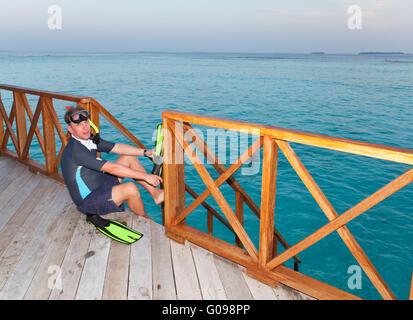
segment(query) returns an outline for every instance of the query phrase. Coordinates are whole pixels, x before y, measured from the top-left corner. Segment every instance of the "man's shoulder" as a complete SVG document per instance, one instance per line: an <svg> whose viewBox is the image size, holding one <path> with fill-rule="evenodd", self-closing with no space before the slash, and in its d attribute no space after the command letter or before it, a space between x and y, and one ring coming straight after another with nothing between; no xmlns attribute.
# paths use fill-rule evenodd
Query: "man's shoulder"
<svg viewBox="0 0 413 320"><path fill-rule="evenodd" d="M82 148L82 144L78 141L72 137L70 137L63 151L62 156L62 157L72 156L77 153L82 152L84 148Z"/></svg>

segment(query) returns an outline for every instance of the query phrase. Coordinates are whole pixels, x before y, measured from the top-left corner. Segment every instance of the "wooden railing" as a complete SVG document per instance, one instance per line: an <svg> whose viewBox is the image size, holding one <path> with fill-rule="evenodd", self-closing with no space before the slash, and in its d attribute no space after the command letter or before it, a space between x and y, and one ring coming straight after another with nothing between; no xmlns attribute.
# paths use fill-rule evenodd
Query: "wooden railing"
<svg viewBox="0 0 413 320"><path fill-rule="evenodd" d="M357 297L285 267L284 263L315 243L336 231L384 299L396 299L394 295L347 227L346 224L408 184L413 181L413 169L409 170L368 197L352 208L340 215L335 210L292 148L289 142L302 144L413 165L413 151L409 150L291 130L270 126L174 111L163 111L164 135L164 175L165 197L165 223L167 235L177 241L188 240L229 259L245 266L248 274L270 285L275 285L279 282L320 299L359 299ZM278 149L283 153L329 220L327 224L297 243L278 255L275 243L282 240L281 236L274 227L274 221ZM216 155L194 130L190 124L256 134L258 138L241 156L238 160L227 168L221 163ZM186 225L184 219L203 201L212 194L242 246L236 246ZM260 208L252 200L232 175L259 149L263 147L261 201ZM207 189L188 206L185 206L185 170L184 153L189 158ZM244 228L242 220L244 203L248 205L260 219L259 249L258 250ZM228 183L236 193L235 213L219 189L224 182ZM218 179L214 180L195 151L194 146L220 174Z"/></svg>
<svg viewBox="0 0 413 320"><path fill-rule="evenodd" d="M70 135L67 131L65 132L59 120L53 103L57 100L81 105L90 112L92 122L100 129L100 114L126 138L135 145L141 148L146 148L144 144L140 141L129 131L98 102L93 98L39 90L8 85L0 84L0 154L9 156L26 165L34 172L39 172L59 181L64 183L63 176L58 170L62 153ZM44 164L29 157L29 152L35 134L46 162ZM231 227L220 214L215 211L206 201L202 201L201 205L208 210L208 219L214 216L226 226L229 230L233 231ZM13 93L13 100L10 112L7 114L6 109L2 101L1 90L5 90ZM29 103L27 95L38 97L34 113ZM185 185L186 192L195 198L199 195L193 190L189 186ZM61 147L58 153L56 149L55 130L61 142ZM10 137L15 150L7 149ZM43 136L40 130L40 123L42 124L43 130ZM12 130L14 122L17 130ZM31 125L27 132L27 123ZM62 115L66 110L62 109ZM295 258L298 264L300 260Z"/></svg>
<svg viewBox="0 0 413 320"><path fill-rule="evenodd" d="M7 155L28 166L33 172L39 172L64 183L63 175L58 170L62 153L71 134L64 130L55 110L54 103L57 100L81 105L90 112L92 122L100 129L100 114L126 138L135 145L141 148L146 148L144 144L140 141L129 131L98 102L94 98L51 92L0 84L0 154ZM210 205L205 201L198 201L207 211L210 230L212 234L212 220L213 216L232 232L234 232L231 225ZM30 158L29 152L35 134L45 160L45 164ZM13 95L13 102L8 115L1 96L1 90L11 91ZM28 100L27 95L38 97L35 110L33 111ZM197 199L199 195L187 185L183 185L187 193ZM61 143L60 149L57 153L56 146L55 131L57 133ZM259 215L259 210L247 196L247 201L254 205L253 210ZM276 233L284 247L289 247L282 237ZM10 138L15 150L6 148ZM301 260L294 256L296 271ZM63 114L66 110L62 108L60 113ZM27 123L31 124L27 132ZM44 129L42 135L40 123ZM14 123L16 130L12 130Z"/></svg>
<svg viewBox="0 0 413 320"><path fill-rule="evenodd" d="M101 105L97 101L92 98L32 89L0 84L0 91L5 90L13 92L13 100L10 112L8 115L0 94L0 153L10 156L23 163L29 166L31 170L40 172L64 183L62 175L58 170L63 149L66 145L70 135L62 126L57 115L54 105L55 100L59 100L70 103L76 103L82 106L90 112L92 120L99 129L99 116L102 115L129 140L136 145L143 148L145 146ZM44 164L29 158L29 152L33 139L35 134L45 160ZM27 95L37 96L38 98L34 113L28 101ZM56 145L55 132L57 133L62 145L58 153L56 149ZM7 147L10 137L15 150L8 149ZM40 121L43 128L43 136L39 126ZM31 124L27 132L27 123ZM62 108L61 113L62 115L66 110ZM13 130L13 123L15 123L15 130Z"/></svg>

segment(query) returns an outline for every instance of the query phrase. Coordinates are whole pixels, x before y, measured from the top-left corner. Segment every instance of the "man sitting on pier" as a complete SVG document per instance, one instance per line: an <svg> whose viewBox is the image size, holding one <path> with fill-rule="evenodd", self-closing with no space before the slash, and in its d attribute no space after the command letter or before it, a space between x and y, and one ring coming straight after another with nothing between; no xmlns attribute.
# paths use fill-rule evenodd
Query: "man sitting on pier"
<svg viewBox="0 0 413 320"><path fill-rule="evenodd" d="M153 150L146 150L119 143L114 143L101 139L92 139L89 118L89 112L81 107L69 107L64 118L71 136L62 154L61 165L63 176L72 199L81 213L103 215L112 212L119 212L124 211L124 200L128 206L135 214L149 218L145 210L138 186L133 182L122 183L123 178L132 178L149 192L157 205L164 201L164 191L156 187L162 182L161 177L147 173L136 156L153 157ZM114 163L97 157L97 152L115 153L121 156Z"/></svg>

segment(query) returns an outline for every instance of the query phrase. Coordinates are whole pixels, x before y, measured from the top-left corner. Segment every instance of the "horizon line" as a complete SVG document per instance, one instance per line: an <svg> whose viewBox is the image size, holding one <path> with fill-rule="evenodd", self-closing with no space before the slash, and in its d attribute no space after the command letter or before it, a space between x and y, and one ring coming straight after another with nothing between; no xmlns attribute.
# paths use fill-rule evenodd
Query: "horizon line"
<svg viewBox="0 0 413 320"><path fill-rule="evenodd" d="M383 54L402 54L409 55L413 53L400 51L380 51L374 50L370 51L348 52L327 52L323 51L301 52L262 52L240 51L195 51L181 51L159 50L128 50L122 51L100 50L73 51L43 50L0 50L0 53L54 53L58 54L69 53L73 54L76 53L103 54L126 54L149 53L154 53L177 54L296 54L325 55L358 55L362 53Z"/></svg>

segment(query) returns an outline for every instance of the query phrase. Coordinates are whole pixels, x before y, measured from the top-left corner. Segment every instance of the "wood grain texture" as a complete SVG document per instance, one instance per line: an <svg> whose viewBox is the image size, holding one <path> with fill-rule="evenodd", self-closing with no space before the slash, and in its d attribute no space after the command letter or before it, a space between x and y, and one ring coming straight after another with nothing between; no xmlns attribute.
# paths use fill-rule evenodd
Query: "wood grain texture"
<svg viewBox="0 0 413 320"><path fill-rule="evenodd" d="M152 300L153 296L152 279L152 255L151 244L152 240L151 225L155 222L138 216L133 216L133 228L144 235L136 244L131 247L129 275L129 279L128 300Z"/></svg>
<svg viewBox="0 0 413 320"><path fill-rule="evenodd" d="M261 202L260 234L259 251L259 265L263 270L273 255L273 238L275 201L276 191L276 180L278 156L278 148L275 142L271 137L265 136L264 139L264 153L262 175Z"/></svg>
<svg viewBox="0 0 413 320"><path fill-rule="evenodd" d="M110 246L110 250L106 270L102 300L126 300L128 295L129 266L131 246L126 245L112 240ZM114 219L132 228L132 213L128 212L123 212L121 213L106 215L104 219Z"/></svg>
<svg viewBox="0 0 413 320"><path fill-rule="evenodd" d="M219 274L225 290L227 296L229 300L252 300L253 298L246 282L243 276L241 271L237 265L229 261L219 257L215 256L214 260Z"/></svg>
<svg viewBox="0 0 413 320"><path fill-rule="evenodd" d="M164 232L164 228L155 224L151 224L151 229L152 241L151 245L152 255L152 264L153 268L152 272L153 280L153 300L176 300L176 293L171 255L170 240L167 238L162 236Z"/></svg>
<svg viewBox="0 0 413 320"><path fill-rule="evenodd" d="M59 223L59 218L62 214L69 200L67 192L65 189L61 188L58 192L55 193L56 196L48 208L44 217L32 236L28 246L13 269L8 275L8 279L4 286L0 291L0 297L3 299L23 299L24 296L29 287L35 273L46 253L49 245L53 240L56 234L57 227Z"/></svg>
<svg viewBox="0 0 413 320"><path fill-rule="evenodd" d="M191 249L193 257L195 263L203 299L206 300L226 300L227 298L226 294L215 263L214 257L212 253L204 249L193 244L190 244Z"/></svg>
<svg viewBox="0 0 413 320"><path fill-rule="evenodd" d="M15 105L15 112L16 126L18 145L18 152L19 156L21 156L26 142L27 136L26 117L25 114L25 108L24 108L22 95L24 95L25 94L13 92L14 101Z"/></svg>
<svg viewBox="0 0 413 320"><path fill-rule="evenodd" d="M202 300L201 290L199 285L198 278L190 246L186 242L186 245L182 245L175 242L171 240L171 253L174 269L173 267L174 273L175 283L177 295L177 300Z"/></svg>
<svg viewBox="0 0 413 320"><path fill-rule="evenodd" d="M61 287L54 287L49 297L50 300L74 300L78 289L80 279L82 274L90 243L92 236L92 234L96 232L92 226L87 223L82 215L76 226L73 236L67 249L66 254L61 265L61 278L62 282ZM102 270L102 265L98 267Z"/></svg>
<svg viewBox="0 0 413 320"><path fill-rule="evenodd" d="M47 300L55 286L59 286L61 278L61 268L60 268L76 226L81 216L74 207L72 203L66 207L59 222L57 232L47 248L47 253L37 270L24 297L25 300Z"/></svg>

